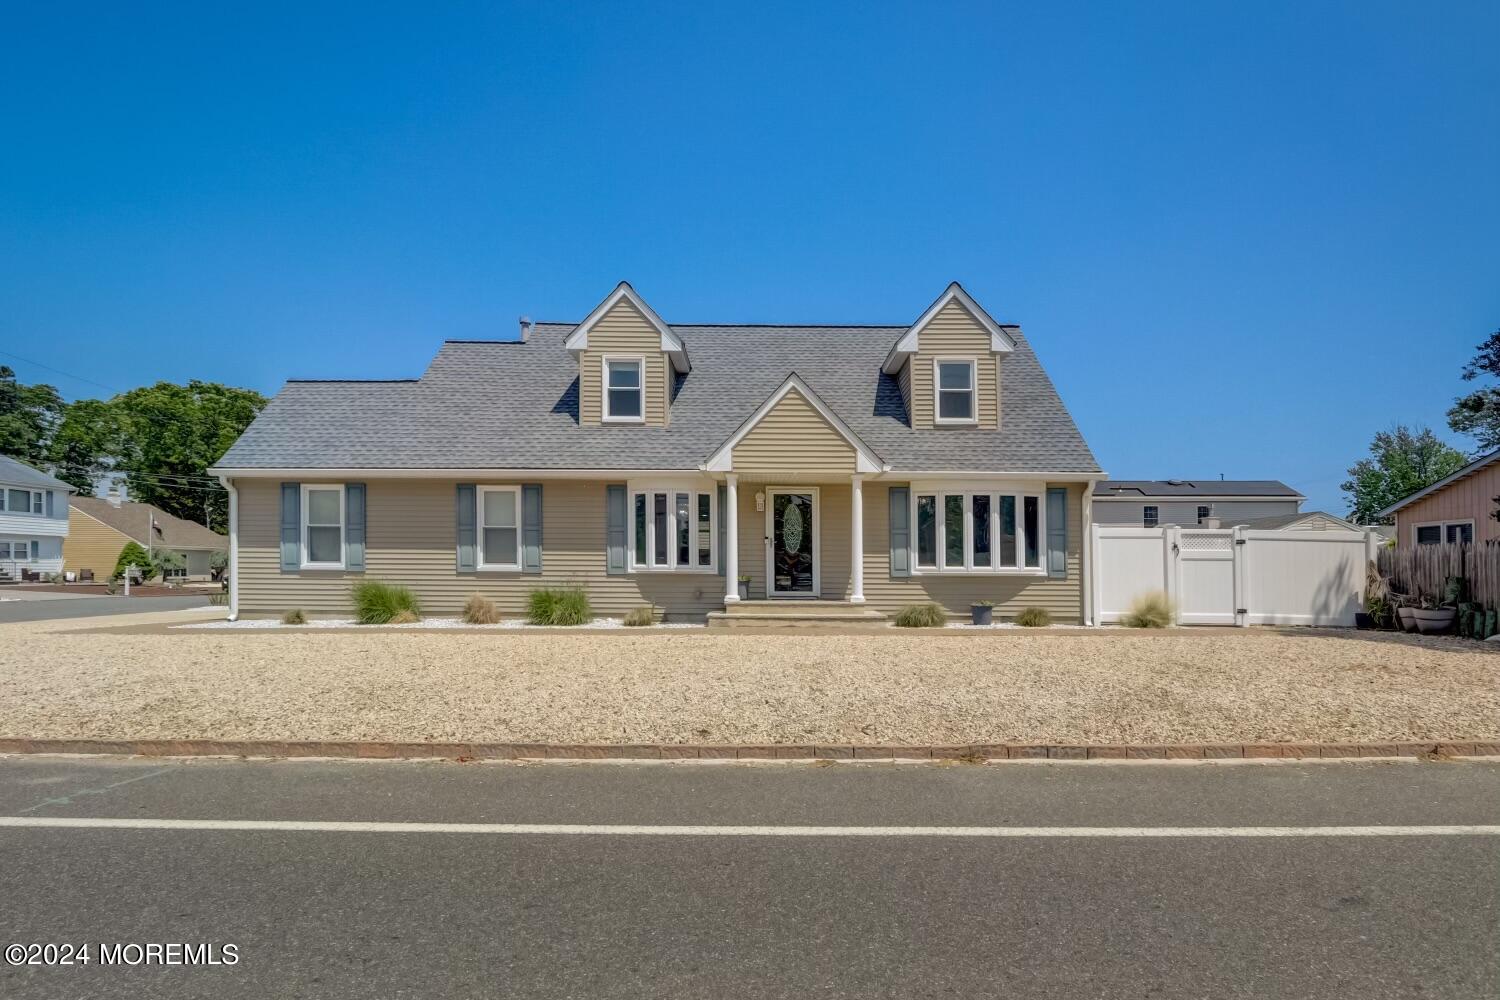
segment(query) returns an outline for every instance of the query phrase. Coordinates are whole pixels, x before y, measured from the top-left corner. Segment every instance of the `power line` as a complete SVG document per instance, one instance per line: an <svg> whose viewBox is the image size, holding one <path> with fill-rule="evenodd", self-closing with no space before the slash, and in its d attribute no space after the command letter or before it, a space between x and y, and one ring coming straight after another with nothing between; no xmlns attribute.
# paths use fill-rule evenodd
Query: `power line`
<svg viewBox="0 0 1500 1000"><path fill-rule="evenodd" d="M101 383L91 379L58 369L36 361L5 351L0 351L1 355L23 362L53 373L98 387L117 394L123 392L121 389Z"/></svg>

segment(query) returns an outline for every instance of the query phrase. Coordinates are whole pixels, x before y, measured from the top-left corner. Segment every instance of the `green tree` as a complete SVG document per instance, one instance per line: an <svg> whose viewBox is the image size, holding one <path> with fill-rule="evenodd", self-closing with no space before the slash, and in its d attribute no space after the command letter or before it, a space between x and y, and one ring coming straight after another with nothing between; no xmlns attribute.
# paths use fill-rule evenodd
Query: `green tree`
<svg viewBox="0 0 1500 1000"><path fill-rule="evenodd" d="M1443 442L1428 428L1411 429L1399 424L1391 430L1377 433L1370 447L1371 457L1361 460L1348 469L1349 479L1342 484L1342 491L1349 496L1349 519L1359 524L1378 523L1377 512L1397 501L1428 486L1463 467L1469 461L1464 454Z"/></svg>
<svg viewBox="0 0 1500 1000"><path fill-rule="evenodd" d="M136 567L143 582L152 578L157 570L145 548L134 541L129 541L121 550L111 579L119 579L123 577L127 568L132 565Z"/></svg>
<svg viewBox="0 0 1500 1000"><path fill-rule="evenodd" d="M34 466L46 466L48 458L48 441L62 418L65 405L55 387L45 384L26 385L18 382L14 371L8 366L0 365L0 454L15 458Z"/></svg>
<svg viewBox="0 0 1500 1000"><path fill-rule="evenodd" d="M1484 451L1500 447L1500 387L1491 385L1482 387L1466 395L1457 398L1447 414L1450 427L1453 431L1474 437ZM1476 354L1463 368L1462 377L1466 382L1484 377L1500 380L1500 330L1497 330L1476 348Z"/></svg>
<svg viewBox="0 0 1500 1000"><path fill-rule="evenodd" d="M92 399L76 401L67 405L61 422L49 442L48 455L54 475L73 486L86 496L92 494L99 480L111 470L114 456L119 449L119 428L115 414L109 403Z"/></svg>
<svg viewBox="0 0 1500 1000"><path fill-rule="evenodd" d="M193 380L185 386L164 382L126 392L107 403L115 419L118 436L114 468L124 472L132 498L154 504L174 515L222 529L227 526L227 494L207 476L207 469L218 460L263 408L267 400L256 391Z"/></svg>

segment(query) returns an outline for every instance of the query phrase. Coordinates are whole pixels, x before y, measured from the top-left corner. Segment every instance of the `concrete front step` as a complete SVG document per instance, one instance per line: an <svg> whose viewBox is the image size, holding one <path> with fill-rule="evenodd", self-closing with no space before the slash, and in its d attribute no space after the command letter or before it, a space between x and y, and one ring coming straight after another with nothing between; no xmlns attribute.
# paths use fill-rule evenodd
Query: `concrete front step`
<svg viewBox="0 0 1500 1000"><path fill-rule="evenodd" d="M709 628L755 627L760 628L802 628L823 626L881 626L887 621L885 615L864 605L841 601L752 600L727 604L723 612L710 612L707 617Z"/></svg>

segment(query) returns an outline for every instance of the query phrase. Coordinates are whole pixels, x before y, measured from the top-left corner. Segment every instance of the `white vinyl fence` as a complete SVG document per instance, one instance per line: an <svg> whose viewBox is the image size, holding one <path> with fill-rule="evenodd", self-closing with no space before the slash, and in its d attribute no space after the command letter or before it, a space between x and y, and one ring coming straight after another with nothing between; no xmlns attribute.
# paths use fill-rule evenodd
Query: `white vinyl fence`
<svg viewBox="0 0 1500 1000"><path fill-rule="evenodd" d="M1181 624L1353 626L1355 612L1362 610L1365 566L1375 556L1377 541L1367 532L1227 529L1134 528L1093 525L1091 533L1095 618L1102 623L1119 622L1137 596L1155 591L1165 593L1177 609Z"/></svg>

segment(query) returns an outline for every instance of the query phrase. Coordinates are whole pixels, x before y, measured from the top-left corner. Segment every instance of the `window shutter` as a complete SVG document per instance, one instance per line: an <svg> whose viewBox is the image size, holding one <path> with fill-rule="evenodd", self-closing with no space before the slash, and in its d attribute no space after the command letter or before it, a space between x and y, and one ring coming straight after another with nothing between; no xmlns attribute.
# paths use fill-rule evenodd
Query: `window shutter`
<svg viewBox="0 0 1500 1000"><path fill-rule="evenodd" d="M718 576L726 576L727 554L727 532L726 523L727 487L721 484L717 488L717 494L716 507L718 519L717 523L718 533Z"/></svg>
<svg viewBox="0 0 1500 1000"><path fill-rule="evenodd" d="M542 546L543 542L542 529L542 484L523 484L522 489L522 536L524 541L522 557L522 573L539 574L542 570Z"/></svg>
<svg viewBox="0 0 1500 1000"><path fill-rule="evenodd" d="M460 573L475 573L477 561L476 548L476 484L456 484L456 571Z"/></svg>
<svg viewBox="0 0 1500 1000"><path fill-rule="evenodd" d="M1067 488L1048 488L1046 497L1047 539L1047 570L1050 577L1065 578L1067 574Z"/></svg>
<svg viewBox="0 0 1500 1000"><path fill-rule="evenodd" d="M55 492L50 490L45 493L45 516L48 518L55 518L55 499Z"/></svg>
<svg viewBox="0 0 1500 1000"><path fill-rule="evenodd" d="M365 568L366 530L366 485L362 483L350 483L345 486L346 497L345 562L347 570L355 572L363 572Z"/></svg>
<svg viewBox="0 0 1500 1000"><path fill-rule="evenodd" d="M281 572L296 572L300 566L300 484L295 482L282 482L281 487L281 509L280 532Z"/></svg>
<svg viewBox="0 0 1500 1000"><path fill-rule="evenodd" d="M32 561L37 561L40 559L39 540L32 539L29 544L30 550L30 557Z"/></svg>
<svg viewBox="0 0 1500 1000"><path fill-rule="evenodd" d="M910 494L909 487L891 487L889 491L890 555L890 575L894 577L910 577Z"/></svg>
<svg viewBox="0 0 1500 1000"><path fill-rule="evenodd" d="M617 484L606 486L606 575L623 575L627 573L626 556L627 534L625 486Z"/></svg>

